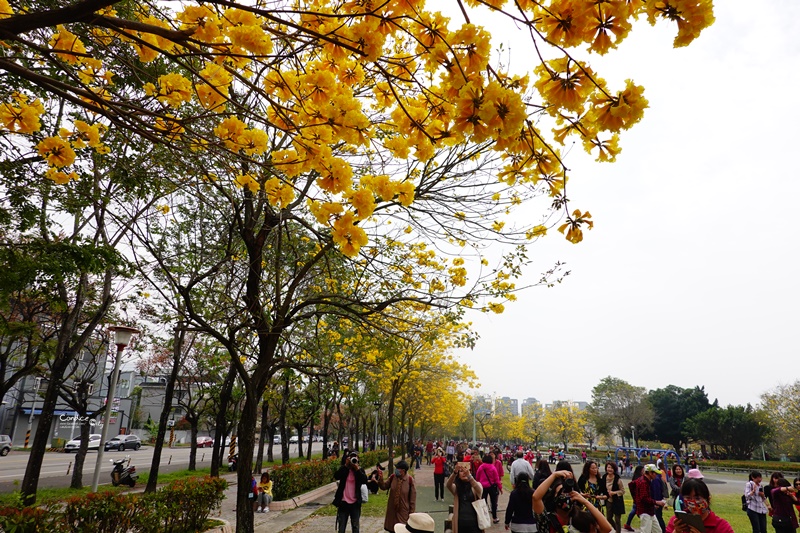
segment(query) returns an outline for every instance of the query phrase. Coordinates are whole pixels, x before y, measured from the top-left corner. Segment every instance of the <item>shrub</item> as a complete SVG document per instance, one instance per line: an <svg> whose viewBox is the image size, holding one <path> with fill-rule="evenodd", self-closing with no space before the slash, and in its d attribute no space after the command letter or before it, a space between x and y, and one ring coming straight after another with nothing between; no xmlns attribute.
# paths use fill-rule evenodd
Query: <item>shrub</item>
<svg viewBox="0 0 800 533"><path fill-rule="evenodd" d="M227 485L225 480L208 476L204 478L191 478L174 481L166 487L155 492L142 495L136 505L142 512L134 518L133 530L143 533L160 532L170 533L203 531L205 523L211 511L219 507L223 498L223 493Z"/></svg>
<svg viewBox="0 0 800 533"><path fill-rule="evenodd" d="M91 493L81 496L76 496L67 500L62 513L67 531L80 532L90 531L98 533L113 533L121 531L126 531L131 527L134 515L139 512L134 498L117 492L106 491L106 492Z"/></svg>
<svg viewBox="0 0 800 533"><path fill-rule="evenodd" d="M273 483L273 496L276 501L286 500L332 482L334 474L341 464L341 459L330 458L325 460L315 460L289 464L276 467L271 470L270 477ZM388 460L388 454L386 450L377 450L360 454L360 462L363 468L370 468L378 462Z"/></svg>
<svg viewBox="0 0 800 533"><path fill-rule="evenodd" d="M0 529L6 533L51 533L69 531L73 532L114 533L129 531L135 533L186 533L203 531L210 512L220 506L227 483L224 479L207 477L203 478L192 478L176 481L152 493L128 495L109 491L72 497L61 506L33 507L0 507Z"/></svg>
<svg viewBox="0 0 800 533"><path fill-rule="evenodd" d="M63 521L61 523L61 516L56 510L55 514L52 509L45 507L10 507L0 507L0 531L7 533L43 533L60 532L64 531Z"/></svg>

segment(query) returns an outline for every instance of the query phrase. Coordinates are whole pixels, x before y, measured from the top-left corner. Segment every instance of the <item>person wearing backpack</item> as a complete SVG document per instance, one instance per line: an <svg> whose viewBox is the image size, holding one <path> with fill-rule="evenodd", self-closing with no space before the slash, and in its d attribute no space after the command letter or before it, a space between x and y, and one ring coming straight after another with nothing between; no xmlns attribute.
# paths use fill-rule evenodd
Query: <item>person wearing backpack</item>
<svg viewBox="0 0 800 533"><path fill-rule="evenodd" d="M416 512L416 486L413 478L408 473L409 469L409 465L406 461L402 460L396 464L395 471L387 480L379 482L379 487L383 490L389 490L387 507L384 524L384 529L393 533L395 524L406 524L410 514Z"/></svg>
<svg viewBox="0 0 800 533"><path fill-rule="evenodd" d="M762 482L762 474L757 471L752 471L749 475L749 480L745 486L742 498L743 510L746 511L751 524L753 533L767 533L767 499Z"/></svg>

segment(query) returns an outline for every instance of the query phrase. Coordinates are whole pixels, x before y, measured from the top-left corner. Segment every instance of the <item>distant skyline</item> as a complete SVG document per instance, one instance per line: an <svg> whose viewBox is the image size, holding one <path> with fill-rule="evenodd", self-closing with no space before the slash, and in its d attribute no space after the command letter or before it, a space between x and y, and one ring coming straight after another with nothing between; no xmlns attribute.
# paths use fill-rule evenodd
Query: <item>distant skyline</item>
<svg viewBox="0 0 800 533"><path fill-rule="evenodd" d="M614 87L629 77L643 86L650 105L642 122L621 136L622 152L615 164L595 164L578 145L567 151L566 163L572 171L568 191L573 207L592 212L595 227L580 245L569 244L555 231L532 246L528 256L534 259L525 276L529 284L557 261L564 261L571 274L555 288L536 288L520 293L501 315L468 314L481 338L474 350L460 350L457 355L479 375L481 392L523 399L532 395L544 403L560 400L591 400L591 389L608 375L651 390L672 384L682 387L704 386L710 400L718 399L721 405L759 403L762 392L800 378L797 363L800 357L800 238L796 237L799 188L796 126L800 121L796 94L800 79L800 2L731 0L715 4L716 23L687 48L672 49L675 24L659 23L654 29L640 21L622 47L604 57L578 53ZM526 61L511 43L512 66ZM494 31L496 45L510 33Z"/></svg>

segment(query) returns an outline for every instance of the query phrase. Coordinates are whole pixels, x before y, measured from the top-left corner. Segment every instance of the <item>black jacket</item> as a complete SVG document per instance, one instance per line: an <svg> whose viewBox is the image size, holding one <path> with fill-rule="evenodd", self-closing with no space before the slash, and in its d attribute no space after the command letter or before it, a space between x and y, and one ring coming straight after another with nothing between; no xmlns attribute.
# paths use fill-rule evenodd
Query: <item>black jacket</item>
<svg viewBox="0 0 800 533"><path fill-rule="evenodd" d="M625 510L624 497L614 496L609 500L608 506L610 504L613 514L618 515L625 514ZM612 491L619 491L622 487L622 479L617 475L615 475L612 485ZM606 479L609 474L605 474L601 479L600 488L602 494L609 496Z"/></svg>
<svg viewBox="0 0 800 533"><path fill-rule="evenodd" d="M334 479L339 482L334 498L333 505L338 507L343 499L343 495L348 475L351 470L348 466L342 465L334 474ZM363 468L360 468L356 470L352 470L355 475L357 505L361 505L361 486L367 483L367 476Z"/></svg>

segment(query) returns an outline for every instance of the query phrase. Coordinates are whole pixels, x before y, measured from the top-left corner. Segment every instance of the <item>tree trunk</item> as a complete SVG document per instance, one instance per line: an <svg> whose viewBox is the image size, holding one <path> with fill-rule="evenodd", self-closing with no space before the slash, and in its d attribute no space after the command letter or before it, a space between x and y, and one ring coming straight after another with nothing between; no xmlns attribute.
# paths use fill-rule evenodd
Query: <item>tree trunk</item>
<svg viewBox="0 0 800 533"><path fill-rule="evenodd" d="M84 466L86 455L88 451L89 438L91 427L85 423L81 423L80 426L80 433L79 433L81 441L79 449L76 453L70 488L75 489L80 489L83 487L82 480L82 471ZM104 443L100 443L102 446Z"/></svg>
<svg viewBox="0 0 800 533"><path fill-rule="evenodd" d="M282 464L289 464L289 438L286 423L286 414L288 407L289 379L288 374L284 379L283 395L282 396L279 412L279 427L281 435L281 458Z"/></svg>
<svg viewBox="0 0 800 533"><path fill-rule="evenodd" d="M269 440L267 448L267 461L274 464L273 446L274 442L274 438L276 430L276 426L273 424L268 427L268 440Z"/></svg>
<svg viewBox="0 0 800 533"><path fill-rule="evenodd" d="M25 473L22 484L20 488L23 505L29 506L35 503L41 469L48 444L54 413L58 400L58 389L71 358L68 354L62 351L51 367L51 373L44 398Z"/></svg>
<svg viewBox="0 0 800 533"><path fill-rule="evenodd" d="M314 424L312 420L308 429L308 434L309 438L308 443L306 454L306 459L311 461L313 442L314 442L313 435L313 428Z"/></svg>
<svg viewBox="0 0 800 533"><path fill-rule="evenodd" d="M225 445L225 436L227 432L226 415L230 397L236 377L236 371L235 366L231 365L220 392L220 402L215 421L215 440L213 449L210 476L219 477L219 472L222 461L222 456Z"/></svg>
<svg viewBox="0 0 800 533"><path fill-rule="evenodd" d="M197 440L198 432L198 422L196 418L195 420L191 421L190 433L191 435L189 463L188 470L191 471L196 471Z"/></svg>
<svg viewBox="0 0 800 533"><path fill-rule="evenodd" d="M262 401L261 424L259 441L254 472L262 473L265 441L268 437L271 442L272 438L268 436L269 401L263 400Z"/></svg>
<svg viewBox="0 0 800 533"><path fill-rule="evenodd" d="M332 417L332 413L327 404L323 412L322 445L322 454L324 460L328 457L328 438L330 423Z"/></svg>
<svg viewBox="0 0 800 533"><path fill-rule="evenodd" d="M167 427L167 423L172 407L173 395L181 364L183 347L183 343L185 338L185 331L182 326L182 322L179 322L174 332L172 362L172 368L166 384L164 398L164 404L160 416L159 423L150 470L145 492L153 492L157 489L158 474L163 445Z"/></svg>
<svg viewBox="0 0 800 533"><path fill-rule="evenodd" d="M298 458L303 458L304 455L303 450L303 425L298 424L294 426L294 428L298 435Z"/></svg>
<svg viewBox="0 0 800 533"><path fill-rule="evenodd" d="M258 406L261 395L255 395L249 390L242 410L238 430L239 460L237 467L237 478L236 519L236 533L252 533L254 528L254 516L253 501L249 497L253 477L252 473L253 457L255 446L254 440L256 423L258 416Z"/></svg>

